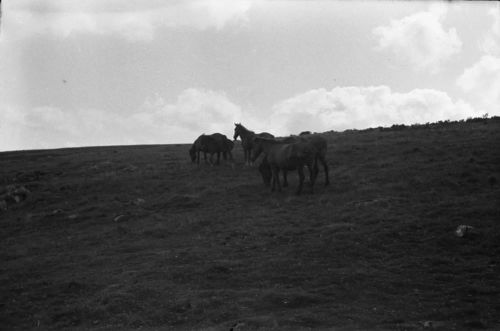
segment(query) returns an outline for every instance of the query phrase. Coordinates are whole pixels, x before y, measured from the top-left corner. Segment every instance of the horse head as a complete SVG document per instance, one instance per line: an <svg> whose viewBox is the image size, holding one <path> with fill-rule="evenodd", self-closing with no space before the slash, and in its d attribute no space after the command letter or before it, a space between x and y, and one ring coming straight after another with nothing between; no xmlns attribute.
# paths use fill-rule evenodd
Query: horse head
<svg viewBox="0 0 500 331"><path fill-rule="evenodd" d="M241 133L241 123L234 123L235 126L233 138L235 141Z"/></svg>
<svg viewBox="0 0 500 331"><path fill-rule="evenodd" d="M263 144L262 144L265 139L257 137L256 137L252 139L253 145L251 155L251 161L254 162L260 155L263 151Z"/></svg>
<svg viewBox="0 0 500 331"><path fill-rule="evenodd" d="M194 144L193 145L189 150L189 154L192 161L193 162L197 161L196 160L196 152Z"/></svg>

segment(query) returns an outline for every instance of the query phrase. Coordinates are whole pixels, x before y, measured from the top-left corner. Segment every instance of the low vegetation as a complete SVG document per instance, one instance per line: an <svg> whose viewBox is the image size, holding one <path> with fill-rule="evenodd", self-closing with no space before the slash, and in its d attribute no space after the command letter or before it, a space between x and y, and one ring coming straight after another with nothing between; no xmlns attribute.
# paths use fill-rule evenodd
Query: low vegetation
<svg viewBox="0 0 500 331"><path fill-rule="evenodd" d="M0 187L5 198L0 210L0 320L2 329L151 330L279 330L328 329L345 330L500 329L500 119L486 118L469 121L327 133L330 186L324 186L324 175L321 170L313 194L295 195L296 173L289 173L290 186L279 194L264 186L256 167L244 166L241 146L236 143L233 153L237 164L221 161L221 166L191 164L187 145L116 146L0 153ZM458 237L454 231L460 225L469 225L475 230ZM22 196L10 192L25 192Z"/></svg>

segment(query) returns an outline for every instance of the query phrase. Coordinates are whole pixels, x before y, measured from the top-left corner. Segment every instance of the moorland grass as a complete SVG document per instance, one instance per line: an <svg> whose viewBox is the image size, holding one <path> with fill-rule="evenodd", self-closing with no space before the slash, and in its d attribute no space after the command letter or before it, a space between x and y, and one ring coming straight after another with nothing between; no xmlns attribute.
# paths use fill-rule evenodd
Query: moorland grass
<svg viewBox="0 0 500 331"><path fill-rule="evenodd" d="M3 329L145 329L228 330L234 326L239 330L371 329L496 329L500 328L500 283L499 279L500 221L500 121L496 118L462 122L326 133L331 185L324 187L321 171L314 194L293 195L297 177L290 174L290 187L281 193L271 193L263 184L256 167L244 167L241 146L235 145L235 168L226 162L216 166L190 164L187 145L116 146L0 153L1 185L22 185L30 191L29 198L0 212L1 246L0 318ZM461 239L453 233L459 224L473 225L475 232Z"/></svg>

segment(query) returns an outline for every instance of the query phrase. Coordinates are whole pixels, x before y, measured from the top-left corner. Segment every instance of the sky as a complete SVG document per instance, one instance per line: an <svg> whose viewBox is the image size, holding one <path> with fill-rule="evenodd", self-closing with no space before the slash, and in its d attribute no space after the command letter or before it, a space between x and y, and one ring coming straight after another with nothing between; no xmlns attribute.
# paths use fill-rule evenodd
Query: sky
<svg viewBox="0 0 500 331"><path fill-rule="evenodd" d="M498 2L385 1L215 0L127 0L7 0L2 2L0 41L0 151L110 145L191 143L201 134L220 132L232 138L235 122L257 132L266 131L279 136L308 131L319 132L464 119L484 116L500 116L500 6Z"/></svg>

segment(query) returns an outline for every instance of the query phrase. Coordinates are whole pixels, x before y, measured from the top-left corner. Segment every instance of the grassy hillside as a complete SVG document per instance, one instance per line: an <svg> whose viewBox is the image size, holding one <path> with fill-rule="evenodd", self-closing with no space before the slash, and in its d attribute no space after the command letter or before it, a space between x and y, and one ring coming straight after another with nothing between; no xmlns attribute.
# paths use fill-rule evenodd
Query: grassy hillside
<svg viewBox="0 0 500 331"><path fill-rule="evenodd" d="M457 123L324 134L329 142L328 156L331 185L324 188L322 171L314 194L293 195L297 182L296 173L289 174L290 187L279 193L272 193L263 184L256 168L244 167L241 146L235 145L236 166L225 163L217 167L190 164L186 145L120 146L0 153L0 193L4 198L0 211L0 329L146 329L243 330L362 329L401 330L500 329L500 122L498 118ZM463 237L455 236L455 229L461 224L475 227ZM30 192L16 195L15 191L24 189Z"/></svg>

